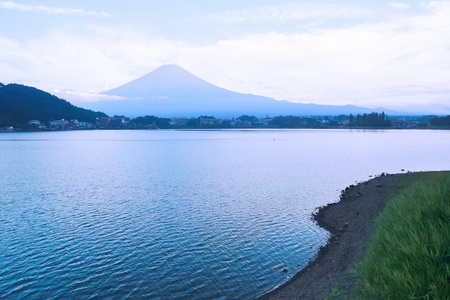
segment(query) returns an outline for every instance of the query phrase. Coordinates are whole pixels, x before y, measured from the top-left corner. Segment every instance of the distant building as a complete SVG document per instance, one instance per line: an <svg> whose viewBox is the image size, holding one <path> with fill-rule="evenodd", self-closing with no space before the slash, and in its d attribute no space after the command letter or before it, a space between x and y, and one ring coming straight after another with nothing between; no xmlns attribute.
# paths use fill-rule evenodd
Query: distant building
<svg viewBox="0 0 450 300"><path fill-rule="evenodd" d="M31 127L41 129L45 129L46 127L47 126L43 123L42 123L38 120L29 120L28 123Z"/></svg>
<svg viewBox="0 0 450 300"><path fill-rule="evenodd" d="M241 121L242 126L248 128L252 127L252 123L249 121L243 121L242 123Z"/></svg>
<svg viewBox="0 0 450 300"><path fill-rule="evenodd" d="M109 126L115 127L119 127L123 126L126 122L126 120L124 116L118 116L116 115L112 118L111 119L109 123Z"/></svg>
<svg viewBox="0 0 450 300"><path fill-rule="evenodd" d="M172 118L169 123L172 126L186 126L188 124L189 120L190 119L180 118Z"/></svg>
<svg viewBox="0 0 450 300"><path fill-rule="evenodd" d="M59 120L55 120L48 122L50 123L50 127L60 129L67 129L69 125L69 121L67 121L63 119Z"/></svg>
<svg viewBox="0 0 450 300"><path fill-rule="evenodd" d="M38 120L29 120L28 123L29 125L40 126L41 124L42 123Z"/></svg>
<svg viewBox="0 0 450 300"><path fill-rule="evenodd" d="M111 118L109 117L103 117L101 118L97 118L96 121L96 125L99 127L108 127L111 120Z"/></svg>
<svg viewBox="0 0 450 300"><path fill-rule="evenodd" d="M419 122L414 120L398 119L392 119L391 122L393 128L418 128Z"/></svg>
<svg viewBox="0 0 450 300"><path fill-rule="evenodd" d="M69 121L69 125L67 125L71 128L79 128L79 121L76 119L71 120Z"/></svg>
<svg viewBox="0 0 450 300"><path fill-rule="evenodd" d="M80 123L79 121L79 128L86 129L92 128L93 127L92 123L88 122L81 121Z"/></svg>
<svg viewBox="0 0 450 300"><path fill-rule="evenodd" d="M223 122L223 120L212 118L206 118L200 117L199 119L200 125L221 125Z"/></svg>
<svg viewBox="0 0 450 300"><path fill-rule="evenodd" d="M266 126L271 124L273 120L273 118L264 118L262 121L264 126L265 124Z"/></svg>
<svg viewBox="0 0 450 300"><path fill-rule="evenodd" d="M13 126L5 126L4 128L3 126L3 131L7 132L11 132L15 130L14 129Z"/></svg>

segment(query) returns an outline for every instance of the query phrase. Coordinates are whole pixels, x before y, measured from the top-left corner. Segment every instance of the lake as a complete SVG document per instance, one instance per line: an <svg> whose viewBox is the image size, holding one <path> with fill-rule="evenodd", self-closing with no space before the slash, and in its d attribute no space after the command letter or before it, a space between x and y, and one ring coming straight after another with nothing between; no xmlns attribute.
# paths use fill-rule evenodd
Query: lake
<svg viewBox="0 0 450 300"><path fill-rule="evenodd" d="M285 282L309 262L329 236L310 219L316 208L338 200L342 189L356 182L364 181L383 172L450 170L450 131L424 130L237 130L202 131L143 130L139 131L103 131L0 133L0 298L11 299L119 299L123 298L180 299L251 299Z"/></svg>

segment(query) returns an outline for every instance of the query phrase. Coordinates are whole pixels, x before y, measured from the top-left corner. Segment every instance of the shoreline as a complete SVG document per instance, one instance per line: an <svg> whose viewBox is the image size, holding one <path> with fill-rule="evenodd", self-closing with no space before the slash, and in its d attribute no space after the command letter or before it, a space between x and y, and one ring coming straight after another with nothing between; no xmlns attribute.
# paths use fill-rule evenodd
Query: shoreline
<svg viewBox="0 0 450 300"><path fill-rule="evenodd" d="M379 213L384 209L386 201L412 183L420 179L429 172L412 172L414 173L391 174L383 174L370 180L350 186L343 190L339 202L330 204L319 208L318 212L313 215L313 219L322 227L330 232L331 236L326 245L321 247L314 260L310 261L306 267L301 270L285 283L278 287L258 297L259 300L278 299L322 299L330 295L333 288L343 282L346 272L352 268L356 262L360 259L367 244L370 240L375 230L375 221Z"/></svg>
<svg viewBox="0 0 450 300"><path fill-rule="evenodd" d="M192 131L203 131L226 130L238 130L236 131L245 130L312 130L358 130L363 131L367 130L386 131L402 130L400 131L415 130L423 131L426 130L450 130L450 128L442 127L426 127L424 128L420 127L414 128L392 127L328 127L330 128L306 127L291 128L287 127L233 127L229 128L225 127L209 128L205 127L191 128L173 127L175 128L106 128L89 128L67 129L56 129L34 130L18 128L11 130L5 130L0 127L0 133L15 133L46 132L56 132L79 131L85 131L106 130L110 131L115 130L133 130L148 130L152 131L167 130Z"/></svg>

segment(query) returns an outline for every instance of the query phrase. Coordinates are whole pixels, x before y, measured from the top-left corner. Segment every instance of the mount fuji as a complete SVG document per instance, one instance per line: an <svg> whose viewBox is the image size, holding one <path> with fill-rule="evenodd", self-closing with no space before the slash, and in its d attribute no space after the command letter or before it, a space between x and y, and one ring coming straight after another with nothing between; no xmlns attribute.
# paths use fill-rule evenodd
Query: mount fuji
<svg viewBox="0 0 450 300"><path fill-rule="evenodd" d="M340 106L293 103L293 102L275 100L271 98L249 94L238 93L216 86L205 81L176 65L164 65L147 74L116 88L102 93L111 96L119 96L122 100L109 100L90 103L89 108L102 111L110 115L118 114L133 117L148 115L153 115L161 117L196 117L200 115L211 115L221 118L237 117L244 114L262 117L268 115L272 116L283 115L332 115L356 113L369 113L375 110L350 105Z"/></svg>

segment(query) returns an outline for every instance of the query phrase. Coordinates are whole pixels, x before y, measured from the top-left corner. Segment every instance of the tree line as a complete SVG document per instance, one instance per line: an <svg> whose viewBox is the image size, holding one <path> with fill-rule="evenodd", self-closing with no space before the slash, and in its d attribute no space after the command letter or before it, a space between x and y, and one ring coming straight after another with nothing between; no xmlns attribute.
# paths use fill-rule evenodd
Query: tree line
<svg viewBox="0 0 450 300"><path fill-rule="evenodd" d="M380 113L375 113L352 116L354 115L341 115L333 117L326 116L322 117L277 116L272 118L259 118L255 116L243 115L235 119L217 119L213 116L202 115L196 118L184 119L173 119L176 121L166 118L161 118L154 116L148 116L135 118L130 120L128 126L130 128L159 128L163 129L170 128L259 128L328 128L351 127L369 127L380 128L391 127L391 123L387 118L384 112Z"/></svg>
<svg viewBox="0 0 450 300"><path fill-rule="evenodd" d="M348 126L353 127L390 127L392 126L391 122L387 117L383 111L381 114L373 112L369 114L366 113L362 115L358 114L356 117L351 114L349 116L349 122Z"/></svg>
<svg viewBox="0 0 450 300"><path fill-rule="evenodd" d="M450 126L450 115L449 115L445 117L436 117L430 120L429 123L432 126L438 127L442 127L449 128Z"/></svg>

